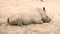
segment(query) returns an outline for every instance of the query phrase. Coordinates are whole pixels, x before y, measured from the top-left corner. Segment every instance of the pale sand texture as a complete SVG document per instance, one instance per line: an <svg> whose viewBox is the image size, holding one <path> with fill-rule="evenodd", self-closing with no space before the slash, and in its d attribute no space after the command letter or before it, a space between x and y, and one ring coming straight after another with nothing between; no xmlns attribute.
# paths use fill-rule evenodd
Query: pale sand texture
<svg viewBox="0 0 60 34"><path fill-rule="evenodd" d="M60 9L60 0L43 0L43 2L42 2L39 0L0 0L0 34L60 34L60 11L59 13ZM35 7L41 7L39 8L46 7L46 11L47 13L50 17L51 19L52 17L52 21L49 23L39 24L33 25L33 24L26 26L22 27L18 26L9 26L5 25L7 18L8 17L15 15L19 14L17 15L21 14L21 12L25 13L28 11L29 11L33 8L37 8ZM20 12L18 11L22 11ZM23 12L23 11L24 11L25 12ZM2 24L2 25L1 26L1 24Z"/></svg>

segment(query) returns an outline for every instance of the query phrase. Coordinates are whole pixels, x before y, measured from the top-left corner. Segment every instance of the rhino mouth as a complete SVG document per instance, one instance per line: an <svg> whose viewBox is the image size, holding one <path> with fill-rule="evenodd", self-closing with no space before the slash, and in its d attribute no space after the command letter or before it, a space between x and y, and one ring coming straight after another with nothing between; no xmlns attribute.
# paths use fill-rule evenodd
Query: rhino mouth
<svg viewBox="0 0 60 34"><path fill-rule="evenodd" d="M44 18L42 18L43 23L48 23L52 20L48 17Z"/></svg>

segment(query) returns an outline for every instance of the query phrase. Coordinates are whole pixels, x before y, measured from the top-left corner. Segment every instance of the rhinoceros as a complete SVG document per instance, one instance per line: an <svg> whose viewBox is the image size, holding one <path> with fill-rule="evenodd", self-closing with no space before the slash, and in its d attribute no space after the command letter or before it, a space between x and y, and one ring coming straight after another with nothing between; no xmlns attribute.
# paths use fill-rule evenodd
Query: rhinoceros
<svg viewBox="0 0 60 34"><path fill-rule="evenodd" d="M16 15L12 17L9 17L7 21L8 21L9 24L14 25L23 25L34 24L38 24L45 23L49 23L51 21L51 17L50 19L46 13L45 7L42 8L44 9L40 8L34 8L34 10L32 9L33 10L26 12L28 13L24 12L20 14L22 15Z"/></svg>

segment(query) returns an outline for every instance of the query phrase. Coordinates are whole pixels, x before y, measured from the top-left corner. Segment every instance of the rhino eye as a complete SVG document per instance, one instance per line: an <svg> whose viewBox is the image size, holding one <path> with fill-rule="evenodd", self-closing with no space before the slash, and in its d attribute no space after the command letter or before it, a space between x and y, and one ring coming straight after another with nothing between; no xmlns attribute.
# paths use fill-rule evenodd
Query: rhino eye
<svg viewBox="0 0 60 34"><path fill-rule="evenodd" d="M43 11L45 11L45 7L43 7Z"/></svg>

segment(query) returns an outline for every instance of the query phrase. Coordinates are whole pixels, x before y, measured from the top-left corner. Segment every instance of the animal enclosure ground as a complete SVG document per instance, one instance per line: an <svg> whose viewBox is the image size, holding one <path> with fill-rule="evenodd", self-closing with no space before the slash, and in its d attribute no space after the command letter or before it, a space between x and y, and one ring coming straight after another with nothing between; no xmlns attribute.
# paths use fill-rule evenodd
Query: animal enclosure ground
<svg viewBox="0 0 60 34"><path fill-rule="evenodd" d="M21 0L0 0L0 34L60 34L60 0L43 0L43 2L39 1L32 0L34 1L26 0L27 1ZM22 27L18 26L14 26L8 25L10 26L5 25L7 18L8 16L9 18L12 14L12 16L18 14L22 13L18 11L28 11L32 8L36 8L34 7L42 7L40 8L45 7L46 7L46 11L48 15L48 17L49 15L51 19L52 17L52 21L50 23L38 24L33 24L26 26ZM27 7L27 8L26 9L26 7ZM17 12L16 13L16 11L17 11ZM2 25L1 26L1 24L2 24Z"/></svg>

